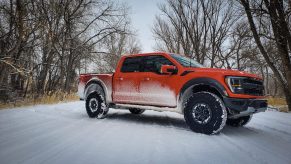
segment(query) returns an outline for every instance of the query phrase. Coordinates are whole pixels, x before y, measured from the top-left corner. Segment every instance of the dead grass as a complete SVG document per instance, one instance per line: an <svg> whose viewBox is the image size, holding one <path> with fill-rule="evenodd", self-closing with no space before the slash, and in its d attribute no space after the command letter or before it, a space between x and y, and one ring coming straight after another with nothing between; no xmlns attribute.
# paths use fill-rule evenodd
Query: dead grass
<svg viewBox="0 0 291 164"><path fill-rule="evenodd" d="M268 100L268 105L272 106L278 109L278 111L283 112L288 112L288 107L285 99L283 98L269 97Z"/></svg>
<svg viewBox="0 0 291 164"><path fill-rule="evenodd" d="M48 93L43 96L38 97L36 98L32 96L27 96L29 97L21 100L16 100L15 102L5 103L0 103L0 109L11 108L15 107L28 106L40 104L53 104L61 102L66 102L79 100L79 98L76 93L70 93L70 94L62 92L63 91L58 91L52 94L50 93ZM286 101L284 98L269 97L268 100L268 105L270 105L277 108L281 112L288 112L288 109Z"/></svg>
<svg viewBox="0 0 291 164"><path fill-rule="evenodd" d="M59 91L56 92L52 94L50 93L48 93L42 96L36 97L32 96L32 95L20 100L17 100L13 102L5 103L0 103L0 109L11 108L15 107L28 106L40 104L53 104L61 102L66 102L79 100L79 98L76 93L70 93L70 94Z"/></svg>
<svg viewBox="0 0 291 164"><path fill-rule="evenodd" d="M268 100L268 104L274 106L276 106L287 105L286 100L283 98L269 97Z"/></svg>

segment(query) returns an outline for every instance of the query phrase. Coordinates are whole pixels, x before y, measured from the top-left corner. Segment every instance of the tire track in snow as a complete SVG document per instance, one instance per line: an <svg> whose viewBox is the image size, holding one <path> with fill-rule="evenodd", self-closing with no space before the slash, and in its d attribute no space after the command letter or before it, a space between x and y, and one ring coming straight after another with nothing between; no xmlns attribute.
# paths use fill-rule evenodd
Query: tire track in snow
<svg viewBox="0 0 291 164"><path fill-rule="evenodd" d="M92 125L91 123L90 126L86 126L79 131L76 136L74 136L54 147L50 147L51 151L47 151L50 152L54 152L49 155L47 155L44 157L42 157L41 163L55 163L51 161L55 161L57 163L65 163L63 162L59 162L59 159L63 159L61 157L63 154L68 152L71 151L72 147L74 147L83 144L84 141L82 141L84 136L88 136L92 137L92 130L96 130L93 136L95 140L94 141L98 143L99 142L97 141L102 142L102 136L104 139L109 132L110 132L110 128L109 128L111 124L103 124L106 122L106 118L104 119L100 119L102 120L95 119L96 123L95 123ZM31 158L26 162L29 163L33 163L33 161L40 161L33 158ZM100 125L100 124L104 125L101 130L99 128L98 130L98 125ZM83 122L79 122L82 123L86 123L85 119ZM90 119L94 120L94 118L87 118ZM76 163L73 161L71 161L71 163ZM111 115L116 115L116 113L115 113ZM59 147L61 148L59 149L55 149ZM72 143L75 143L73 146ZM80 141L82 142L77 142Z"/></svg>
<svg viewBox="0 0 291 164"><path fill-rule="evenodd" d="M262 133L266 133L268 135L273 135L279 138L280 138L285 141L290 143L291 141L291 133L288 131L291 131L291 128L287 127L289 126L285 126L289 124L287 123L286 123L283 125L279 123L279 124L276 123L271 120L267 120L263 118L257 118L251 122L245 127L247 128L251 128L260 130Z"/></svg>
<svg viewBox="0 0 291 164"><path fill-rule="evenodd" d="M289 126L290 127L290 131L291 131L291 125L285 124L278 124L281 126L277 126L277 127L277 128L272 127L267 124L261 123L263 121L265 121L263 119L259 118L257 119L262 121L260 122L259 123L258 121L254 123L257 125L264 126L262 127L268 128L273 130L284 134L287 135L291 136L291 133L285 130L282 130L278 128L278 127L280 127L284 126L282 127L287 126ZM287 128L283 128L281 129L285 129Z"/></svg>
<svg viewBox="0 0 291 164"><path fill-rule="evenodd" d="M89 117L77 120L72 120L71 124L68 125L64 127L56 129L52 129L58 126L52 126L50 131L39 135L38 136L34 136L30 138L26 142L22 142L22 143L17 145L17 147L12 147L9 149L1 153L1 156L7 156L5 155L15 154L12 152L20 151L23 153L24 153L26 149L30 147L32 145L36 145L36 143L39 143L46 144L48 143L43 143L43 141L49 140L53 142L45 146L49 146L54 152L53 148L57 147L61 144L57 144L58 139L61 138L62 138L63 134L65 134L71 132L74 127L79 127L79 124L88 122L88 118ZM38 151L28 156L30 157L25 157L24 161L31 158L35 157L38 153L42 154L44 152L38 152ZM56 125L59 125L59 122L55 122ZM55 142L56 146L51 144Z"/></svg>
<svg viewBox="0 0 291 164"><path fill-rule="evenodd" d="M246 155L247 153L249 157L252 157L250 158L256 161L253 163L267 163L269 162L264 159L259 158L259 157L252 153L243 146L239 145L236 141L234 141L226 135L222 133L220 135L227 141L229 142L227 143L231 143L234 147L235 145L235 148L245 153Z"/></svg>
<svg viewBox="0 0 291 164"><path fill-rule="evenodd" d="M285 151L289 149L289 145L283 142L274 136L267 133L266 134L260 130L259 132L256 130L245 128L241 127L243 128L235 128L231 130L233 130L240 131L238 135L242 135L235 138L234 136L230 137L230 135L224 134L222 135L225 139L238 148L248 154L257 161L259 161L265 163L273 163L278 162L285 163L289 163L291 162L290 155L291 157L291 153ZM253 137L252 138L251 140L246 139L249 137Z"/></svg>
<svg viewBox="0 0 291 164"><path fill-rule="evenodd" d="M283 134L284 135L288 135L286 136L290 137L291 140L291 133L283 130L277 129L279 128L274 128L270 126L259 123L256 123L256 125L258 125L262 127L270 129L282 135Z"/></svg>

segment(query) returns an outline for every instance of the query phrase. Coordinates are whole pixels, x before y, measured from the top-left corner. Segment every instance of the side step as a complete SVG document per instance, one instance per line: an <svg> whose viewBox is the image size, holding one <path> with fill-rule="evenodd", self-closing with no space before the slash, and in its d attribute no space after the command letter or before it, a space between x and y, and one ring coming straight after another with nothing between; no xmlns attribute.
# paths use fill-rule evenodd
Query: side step
<svg viewBox="0 0 291 164"><path fill-rule="evenodd" d="M122 109L135 108L147 110L152 110L161 112L164 111L168 111L172 112L181 113L177 108L178 107L173 108L169 107L163 107L149 106L141 105L125 104L110 104L109 107L111 108Z"/></svg>

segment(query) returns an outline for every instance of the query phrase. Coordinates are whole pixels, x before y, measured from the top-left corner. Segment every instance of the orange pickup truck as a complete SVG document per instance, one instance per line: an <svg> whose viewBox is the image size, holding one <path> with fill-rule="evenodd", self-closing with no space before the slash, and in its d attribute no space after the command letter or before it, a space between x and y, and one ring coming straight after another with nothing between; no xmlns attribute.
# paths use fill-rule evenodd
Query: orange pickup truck
<svg viewBox="0 0 291 164"><path fill-rule="evenodd" d="M79 78L78 92L81 100L85 100L86 111L90 117L104 118L108 112L109 108L118 109L127 109L133 114L142 114L145 110L168 111L177 112L183 114L187 125L195 132L207 134L215 134L222 130L225 124L232 126L242 126L248 123L254 113L265 111L267 108L267 102L264 95L264 91L263 80L256 75L240 71L232 70L210 68L206 68L194 60L181 55L161 52L147 53L122 56L117 66L115 73L111 74L81 74Z"/></svg>

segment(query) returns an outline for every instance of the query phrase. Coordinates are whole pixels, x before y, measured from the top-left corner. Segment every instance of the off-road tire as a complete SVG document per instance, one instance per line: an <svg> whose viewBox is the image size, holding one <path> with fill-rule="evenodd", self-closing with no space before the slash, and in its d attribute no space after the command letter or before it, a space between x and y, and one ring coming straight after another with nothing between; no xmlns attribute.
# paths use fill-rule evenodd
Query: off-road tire
<svg viewBox="0 0 291 164"><path fill-rule="evenodd" d="M132 108L128 110L133 114L137 114L135 115L142 114L145 110L144 109Z"/></svg>
<svg viewBox="0 0 291 164"><path fill-rule="evenodd" d="M185 104L184 109L184 117L187 124L190 128L193 131L199 133L208 134L214 134L218 133L222 130L225 125L227 118L227 113L226 108L222 100L216 95L212 93L206 92L202 91L204 92L201 92L193 93L188 99ZM197 115L198 108L201 112L199 113L207 113L207 119L203 121L198 120L201 118Z"/></svg>
<svg viewBox="0 0 291 164"><path fill-rule="evenodd" d="M230 126L237 127L245 126L248 122L249 123L252 117L252 115L248 115L250 116L245 116L234 119L227 119L226 124Z"/></svg>
<svg viewBox="0 0 291 164"><path fill-rule="evenodd" d="M106 105L105 98L104 100L103 94L97 92L93 92L88 95L86 99L86 109L88 116L92 118L96 118L100 119L105 118L108 112L108 107ZM94 107L95 104L95 109Z"/></svg>

